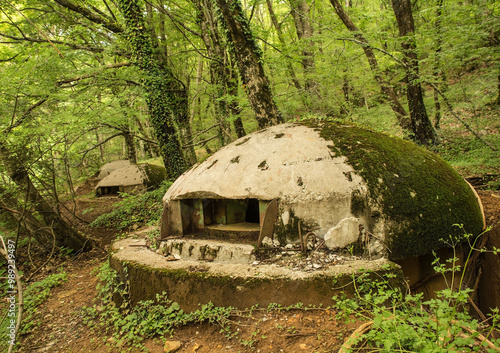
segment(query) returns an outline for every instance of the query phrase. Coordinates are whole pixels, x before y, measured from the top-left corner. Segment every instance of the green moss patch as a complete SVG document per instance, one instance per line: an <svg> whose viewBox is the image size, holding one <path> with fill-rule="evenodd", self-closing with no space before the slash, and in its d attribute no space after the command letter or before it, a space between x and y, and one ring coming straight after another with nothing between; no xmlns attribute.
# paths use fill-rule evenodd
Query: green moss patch
<svg viewBox="0 0 500 353"><path fill-rule="evenodd" d="M386 241L391 252L389 256L392 260L425 254L444 246L440 239L453 235L459 237L463 236L454 224L463 224L466 231L478 235L483 229L483 220L480 208L472 190L456 171L437 155L411 142L372 131L350 124L344 123L305 121L304 125L318 130L322 138L334 144L330 147L336 156L346 156L348 164L352 166L358 175L364 179L368 186L370 194L370 204L382 210L383 215L390 225L386 232Z"/></svg>

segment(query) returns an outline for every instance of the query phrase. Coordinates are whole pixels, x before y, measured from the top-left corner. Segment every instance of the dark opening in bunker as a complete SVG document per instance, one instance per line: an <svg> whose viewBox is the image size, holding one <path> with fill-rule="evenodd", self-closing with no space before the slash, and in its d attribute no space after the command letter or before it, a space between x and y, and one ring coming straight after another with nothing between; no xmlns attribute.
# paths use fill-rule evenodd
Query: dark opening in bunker
<svg viewBox="0 0 500 353"><path fill-rule="evenodd" d="M106 195L115 196L119 194L120 188L119 186L107 186L105 187L101 187L97 188L96 192L97 196L104 196Z"/></svg>
<svg viewBox="0 0 500 353"><path fill-rule="evenodd" d="M177 221L173 219L172 222L177 223L176 229L182 230L182 235L192 235L206 233L218 233L222 234L226 232L238 233L240 235L247 234L253 237L258 236L265 211L269 201L252 198L244 199L183 199L178 201L180 206L178 209L180 214Z"/></svg>

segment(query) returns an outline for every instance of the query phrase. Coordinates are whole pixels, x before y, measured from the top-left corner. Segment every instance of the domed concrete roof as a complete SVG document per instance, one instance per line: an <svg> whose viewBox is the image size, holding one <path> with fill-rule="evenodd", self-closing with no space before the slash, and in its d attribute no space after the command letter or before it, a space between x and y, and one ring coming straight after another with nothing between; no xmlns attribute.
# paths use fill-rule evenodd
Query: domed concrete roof
<svg viewBox="0 0 500 353"><path fill-rule="evenodd" d="M129 192L133 190L132 188L137 187L137 192L147 188L153 188L158 187L161 182L166 179L166 172L165 168L159 166L148 164L142 164L138 165L130 164L129 165L115 170L105 177L97 184L96 188L97 194L106 194L105 188L119 188L114 191Z"/></svg>
<svg viewBox="0 0 500 353"><path fill-rule="evenodd" d="M103 179L114 171L118 169L119 169L130 166L131 164L129 160L116 160L118 161L113 161L105 164L100 168L99 173L97 179L102 180Z"/></svg>
<svg viewBox="0 0 500 353"><path fill-rule="evenodd" d="M372 254L382 254L394 259L424 254L442 246L440 239L454 232L453 224L462 223L469 232L477 234L483 229L484 223L480 205L473 190L452 168L436 155L410 142L343 123L306 121L275 126L248 135L224 147L201 163L193 167L176 180L163 198L167 204L189 199L278 200L278 214L274 231L280 241L294 242L297 238L299 226L303 234L310 232L323 239L329 248L360 247ZM175 223L175 215L171 214L170 221Z"/></svg>

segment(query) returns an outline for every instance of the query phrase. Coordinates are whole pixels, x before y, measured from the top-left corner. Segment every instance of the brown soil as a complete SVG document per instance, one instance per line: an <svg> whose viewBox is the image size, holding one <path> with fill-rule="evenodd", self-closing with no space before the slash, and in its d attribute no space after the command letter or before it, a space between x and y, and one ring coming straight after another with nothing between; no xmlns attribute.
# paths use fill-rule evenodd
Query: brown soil
<svg viewBox="0 0 500 353"><path fill-rule="evenodd" d="M359 323L346 324L335 319L335 312L324 309L286 311L255 311L250 315L243 315L232 318L231 331L238 335L230 339L221 331L221 327L207 323L190 325L176 329L171 337L159 337L153 340L148 340L145 345L149 352L157 353L164 352L164 341L179 341L182 347L176 352L260 352L265 353L276 352L337 352L344 341L359 325ZM28 334L19 338L19 352L141 352L138 348L119 347L102 332L94 332L83 323L82 308L94 305L97 292L96 287L98 281L94 272L107 258L107 249L115 234L112 230L87 228L82 222L83 230L94 239L97 245L91 252L66 260L59 258L45 267L35 280L40 279L62 266L68 275L68 281L52 290L48 300L39 307L35 319L37 326ZM479 191L485 210L488 225L493 225L493 229L489 234L491 244L498 244L500 237L500 192ZM88 222L97 215L110 211L117 199L113 198L91 199L82 198L77 203L77 215ZM497 255L486 265L500 272L500 262ZM483 285L486 293L479 298L489 298L499 291L490 291Z"/></svg>

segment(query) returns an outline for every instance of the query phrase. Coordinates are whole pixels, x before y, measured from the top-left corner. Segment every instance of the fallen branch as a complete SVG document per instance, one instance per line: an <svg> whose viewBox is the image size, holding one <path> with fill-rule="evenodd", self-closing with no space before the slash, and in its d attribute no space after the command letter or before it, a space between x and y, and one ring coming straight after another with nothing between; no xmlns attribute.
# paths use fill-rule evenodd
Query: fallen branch
<svg viewBox="0 0 500 353"><path fill-rule="evenodd" d="M339 353L347 353L349 349L350 349L357 339L361 337L364 333L370 330L372 325L374 322L373 321L369 321L357 328L346 341L341 347L338 352Z"/></svg>

